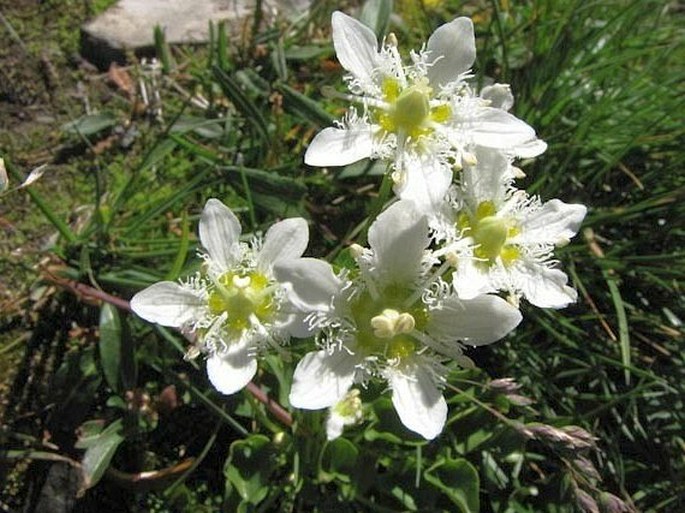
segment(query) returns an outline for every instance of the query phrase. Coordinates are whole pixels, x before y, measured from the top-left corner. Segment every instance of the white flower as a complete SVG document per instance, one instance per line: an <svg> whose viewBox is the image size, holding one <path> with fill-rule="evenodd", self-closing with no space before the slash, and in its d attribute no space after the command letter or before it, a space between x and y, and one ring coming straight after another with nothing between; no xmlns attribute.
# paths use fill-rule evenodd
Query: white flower
<svg viewBox="0 0 685 513"><path fill-rule="evenodd" d="M475 94L467 81L476 54L473 24L468 18L460 17L438 28L419 53L411 52L411 64L405 66L398 52L394 36L389 36L379 50L375 34L360 22L340 12L332 14L333 41L338 60L349 73L347 77L351 94L341 96L361 106L361 114L353 107L339 126L326 128L316 136L307 149L304 162L313 166L343 166L368 157L390 159L394 164L397 181L407 180L403 173L412 172L407 159L423 159L422 168L459 166L472 160L472 146L482 146L496 148L517 155L527 156L544 151L544 143L538 141L532 128L506 111L511 103L502 87L484 90L481 97Z"/></svg>
<svg viewBox="0 0 685 513"><path fill-rule="evenodd" d="M329 414L326 423L327 440L334 440L340 436L345 426L357 424L361 421L363 416L362 405L358 389L351 389L339 402L329 408Z"/></svg>
<svg viewBox="0 0 685 513"><path fill-rule="evenodd" d="M289 401L297 408L320 409L339 403L354 383L363 383L372 378L384 378L392 390L392 401L404 426L428 439L433 439L440 433L446 420L447 406L440 390L445 371L442 361L448 356L464 366L472 363L463 355L461 343L473 345L488 344L504 336L520 322L521 316L518 310L499 297L486 295L465 301L458 298L440 276L449 266L433 267L436 260L427 249L429 243L427 219L417 214L412 202L400 201L391 206L374 221L368 233L370 249L352 247L359 269L337 275L328 263L314 259L293 260L275 265L275 275L285 285L290 302L308 315L305 328L317 331L321 349L308 354L297 364Z"/></svg>
<svg viewBox="0 0 685 513"><path fill-rule="evenodd" d="M308 241L308 227L305 219L293 218L276 223L267 231L262 244L258 238L250 246L240 242L241 227L235 215L217 199L209 199L203 210L199 226L200 241L205 249L205 271L181 283L165 281L154 284L135 295L131 301L132 310L143 319L169 327L189 329L195 332L199 349L208 354L207 370L210 381L222 393L231 394L243 388L253 377L257 368L256 354L263 345L277 346L291 335L307 336L301 321L284 307L282 288L273 276L273 266L278 263L296 260L303 254Z"/></svg>
<svg viewBox="0 0 685 513"><path fill-rule="evenodd" d="M561 308L576 300L577 292L567 285L567 276L556 267L557 262L551 258L554 248L566 244L577 232L586 213L586 206L578 204L568 204L556 199L544 203L537 197L530 197L523 191L514 189L511 184L515 170L507 157L496 152L482 149L477 155L478 164L463 169L460 186L451 191L451 199L434 222L437 239L445 241L439 253L446 256L456 267L452 281L460 297L469 298L485 292L506 291L515 299L523 297L538 307Z"/></svg>

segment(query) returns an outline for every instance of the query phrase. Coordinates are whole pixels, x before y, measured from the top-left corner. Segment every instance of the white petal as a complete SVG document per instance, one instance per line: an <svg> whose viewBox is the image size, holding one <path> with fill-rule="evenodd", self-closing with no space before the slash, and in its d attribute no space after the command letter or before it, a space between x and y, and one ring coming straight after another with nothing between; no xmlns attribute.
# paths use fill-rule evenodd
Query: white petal
<svg viewBox="0 0 685 513"><path fill-rule="evenodd" d="M355 367L359 359L345 351L341 350L330 354L326 351L310 352L298 363L293 378L293 382L289 398L291 405L297 408L308 409L320 409L332 406L341 400L353 384L355 373Z"/></svg>
<svg viewBox="0 0 685 513"><path fill-rule="evenodd" d="M503 202L507 194L508 186L512 179L513 174L509 158L500 151L491 148L477 147L475 153L478 163L474 166L466 166L463 170L463 177L462 181L465 193L474 206L483 201L492 201L497 207Z"/></svg>
<svg viewBox="0 0 685 513"><path fill-rule="evenodd" d="M256 357L247 342L241 342L240 345L233 343L228 353L224 354L218 353L211 356L207 359L207 373L210 381L215 388L220 392L227 395L235 393L245 387L255 375L257 368L257 362Z"/></svg>
<svg viewBox="0 0 685 513"><path fill-rule="evenodd" d="M497 83L485 87L481 90L480 97L485 100L489 101L491 107L503 110L508 111L513 107L514 101L514 97L508 84L501 84Z"/></svg>
<svg viewBox="0 0 685 513"><path fill-rule="evenodd" d="M297 308L305 312L316 311L325 311L329 309L333 298L339 294L343 283L336 277L330 264L322 260L311 258L301 258L278 263L274 268L274 274L277 280L284 285L287 291L289 301Z"/></svg>
<svg viewBox="0 0 685 513"><path fill-rule="evenodd" d="M217 264L222 268L227 269L231 267L239 257L239 239L241 232L241 227L239 221L230 209L217 199L209 199L204 207L199 224L199 234L201 243L207 251L213 262Z"/></svg>
<svg viewBox="0 0 685 513"><path fill-rule="evenodd" d="M475 38L473 24L469 18L461 17L439 27L429 38L426 49L429 53L428 62L433 64L428 69L428 77L431 86L437 89L457 79L459 75L469 70L476 58Z"/></svg>
<svg viewBox="0 0 685 513"><path fill-rule="evenodd" d="M330 410L328 418L326 422L326 430L327 440L331 441L342 435L343 429L345 425L344 418L336 413Z"/></svg>
<svg viewBox="0 0 685 513"><path fill-rule="evenodd" d="M257 267L263 270L270 271L275 263L301 257L307 247L309 234L307 222L302 218L290 218L279 222L271 226L265 236L263 246L257 257Z"/></svg>
<svg viewBox="0 0 685 513"><path fill-rule="evenodd" d="M521 223L521 233L513 242L528 244L544 243L561 244L569 241L578 231L587 211L586 207L581 204L568 204L556 199L547 202L538 210L533 213Z"/></svg>
<svg viewBox="0 0 685 513"><path fill-rule="evenodd" d="M429 243L427 218L418 214L412 202L401 200L388 208L378 216L369 229L368 236L369 245L374 252L376 260L375 277L382 285L411 283L418 275L420 271L422 256Z"/></svg>
<svg viewBox="0 0 685 513"><path fill-rule="evenodd" d="M310 312L302 312L295 310L295 311L286 313L281 311L282 318L280 320L277 325L279 329L285 330L291 337L300 338L306 338L316 334L317 328L313 327L307 320ZM282 305L281 310L285 309L286 307Z"/></svg>
<svg viewBox="0 0 685 513"><path fill-rule="evenodd" d="M369 27L337 10L332 16L333 42L337 57L342 66L363 84L372 82L373 71L377 67L378 55L378 44L375 34Z"/></svg>
<svg viewBox="0 0 685 513"><path fill-rule="evenodd" d="M408 364L401 371L388 371L388 378L392 390L392 401L402 423L409 429L430 440L438 436L441 432L446 421L447 413L447 404L442 394L435 384L432 372L426 363L417 361Z"/></svg>
<svg viewBox="0 0 685 513"><path fill-rule="evenodd" d="M139 292L131 299L130 306L137 315L147 321L170 327L180 327L189 322L202 316L206 304L194 294L176 283L166 281L157 283Z"/></svg>
<svg viewBox="0 0 685 513"><path fill-rule="evenodd" d="M568 278L564 272L558 269L552 269L542 263L526 262L525 264L517 267L516 285L521 291L526 299L534 305L543 308L563 308L577 300L577 292L571 287L567 285Z"/></svg>
<svg viewBox="0 0 685 513"><path fill-rule="evenodd" d="M475 144L498 149L507 150L536 139L535 131L526 123L505 111L500 109L489 107L478 109L477 116L467 121L470 125L472 132L472 139Z"/></svg>
<svg viewBox="0 0 685 513"><path fill-rule="evenodd" d="M445 196L453 179L451 168L436 163L432 165L427 163L423 165L409 165L401 176L401 180L393 186L395 194L401 199L411 200L415 204L417 212L421 214L434 215L443 208Z"/></svg>
<svg viewBox="0 0 685 513"><path fill-rule="evenodd" d="M441 309L437 309L431 312L429 324L426 331L430 334L442 339L451 338L470 345L482 345L492 343L508 334L520 323L522 316L519 310L500 297L493 295L482 295L470 300L461 300L455 296L451 296L444 301Z"/></svg>
<svg viewBox="0 0 685 513"><path fill-rule="evenodd" d="M453 285L457 294L460 299L472 299L480 295L496 291L491 282L487 272L482 272L473 258L468 256L459 260L457 267L452 277Z"/></svg>
<svg viewBox="0 0 685 513"><path fill-rule="evenodd" d="M333 166L344 166L371 156L373 152L373 138L371 126L363 126L347 129L328 127L318 133L308 146L305 155L304 160L307 165L320 167Z"/></svg>
<svg viewBox="0 0 685 513"><path fill-rule="evenodd" d="M536 157L545 152L547 148L547 144L543 141L539 139L534 139L517 145L507 150L515 157L527 159Z"/></svg>

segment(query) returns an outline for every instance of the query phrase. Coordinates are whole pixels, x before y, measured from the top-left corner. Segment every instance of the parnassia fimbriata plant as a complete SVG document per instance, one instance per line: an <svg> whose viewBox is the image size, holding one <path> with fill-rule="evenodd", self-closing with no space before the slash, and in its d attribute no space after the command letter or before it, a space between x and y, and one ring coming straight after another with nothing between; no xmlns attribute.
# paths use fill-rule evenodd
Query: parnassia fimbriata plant
<svg viewBox="0 0 685 513"><path fill-rule="evenodd" d="M472 21L461 17L438 28L419 52L412 52L408 63L401 59L394 35L387 36L380 48L371 29L339 11L332 18L334 47L339 61L348 72L349 95L328 90L326 94L353 102L343 121L318 133L307 150L304 161L311 166L342 166L367 158L386 160L396 197L369 225L368 248L353 243L349 249L352 264L342 268L320 259L302 257L308 241L307 223L300 218L282 220L248 245L239 241L240 225L233 212L216 199L207 201L198 227L204 263L200 272L180 282L160 282L138 293L131 302L132 310L148 321L195 332L191 354L206 353L209 378L218 390L229 395L243 388L256 373L259 357L269 350L285 353L284 343L298 339L313 340L316 346L296 364L289 398L291 406L308 410L331 408L327 430L329 439L341 435L344 426L364 421L358 388L378 382L390 389L392 403L403 425L429 440L439 436L445 425L448 408L442 390L450 366L474 366L465 353L466 346L489 344L509 334L523 318L518 308L521 298L538 307L561 308L577 299L553 255L554 248L574 237L586 213L585 207L554 200L546 202L515 187L520 171L512 164L515 158L539 156L547 148L531 127L508 112L514 101L508 85L495 84L477 91L470 78L476 51Z"/></svg>

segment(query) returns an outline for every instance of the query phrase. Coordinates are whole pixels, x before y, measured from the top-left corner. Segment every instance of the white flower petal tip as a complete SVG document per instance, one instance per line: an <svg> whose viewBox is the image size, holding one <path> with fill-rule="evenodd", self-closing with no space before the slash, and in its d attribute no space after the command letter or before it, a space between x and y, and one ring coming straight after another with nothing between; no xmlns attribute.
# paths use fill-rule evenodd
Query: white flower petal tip
<svg viewBox="0 0 685 513"><path fill-rule="evenodd" d="M428 70L428 75L431 85L438 88L456 80L462 74L469 71L476 58L476 53L474 29L472 21L465 17L460 17L439 27L429 38L426 48L429 53L428 58L430 66Z"/></svg>
<svg viewBox="0 0 685 513"><path fill-rule="evenodd" d="M254 376L257 370L257 361L255 355L251 353L250 349L245 344L238 348L231 348L232 352L225 354L215 354L209 357L207 361L207 371L208 377L213 386L220 392L227 395L233 394L244 388Z"/></svg>
<svg viewBox="0 0 685 513"><path fill-rule="evenodd" d="M241 227L239 221L230 209L217 199L209 199L206 203L200 218L199 229L200 242L207 251L212 261L221 267L228 268L235 263L239 252L239 239L241 232Z"/></svg>
<svg viewBox="0 0 685 513"><path fill-rule="evenodd" d="M368 234L369 245L375 254L377 271L376 276L380 282L385 284L398 283L409 283L419 275L422 256L429 243L427 217L418 214L413 202L403 200L392 205L379 215L370 227Z"/></svg>
<svg viewBox="0 0 685 513"><path fill-rule="evenodd" d="M278 263L274 268L274 274L277 280L287 288L289 300L292 304L303 311L316 311L327 310L330 306L333 299L339 292L341 287L341 280L336 277L330 264L324 261L312 258L301 258Z"/></svg>
<svg viewBox="0 0 685 513"><path fill-rule="evenodd" d="M562 271L558 269L549 268L543 265L531 263L524 270L524 278L521 288L524 296L531 304L541 308L548 308L559 309L564 308L577 301L577 291L571 287L567 285L568 279L567 275Z"/></svg>
<svg viewBox="0 0 685 513"><path fill-rule="evenodd" d="M503 110L508 111L514 106L514 98L509 85L496 83L485 87L481 90L480 97L489 102L489 106Z"/></svg>
<svg viewBox="0 0 685 513"><path fill-rule="evenodd" d="M352 128L348 129L329 127L318 133L308 146L304 158L305 164L316 167L343 166L350 164L371 156L373 152L373 138L370 127Z"/></svg>
<svg viewBox="0 0 685 513"><path fill-rule="evenodd" d="M291 405L297 408L315 410L329 407L340 401L345 395L353 384L357 359L345 351L340 351L330 354L325 351L309 352L298 364L294 373L292 387L289 398Z"/></svg>
<svg viewBox="0 0 685 513"><path fill-rule="evenodd" d="M357 20L339 11L334 11L331 21L332 25L334 47L339 61L343 67L362 83L371 83L372 75L377 66L378 44L375 34L371 29Z"/></svg>
<svg viewBox="0 0 685 513"><path fill-rule="evenodd" d="M524 221L519 239L525 243L534 244L545 244L562 245L570 240L578 232L587 212L586 206L581 204L567 204L555 198L543 204L541 208L532 214Z"/></svg>
<svg viewBox="0 0 685 513"><path fill-rule="evenodd" d="M516 146L511 150L511 154L516 157L524 159L529 159L537 157L546 151L548 146L543 140L536 138Z"/></svg>
<svg viewBox="0 0 685 513"><path fill-rule="evenodd" d="M509 153L517 154L526 151L521 149L530 147L528 153L538 155L537 151L541 149L538 144L534 129L526 123L504 110L491 107L484 107L479 110L473 121L474 123L472 135L474 143L481 146L497 149Z"/></svg>
<svg viewBox="0 0 685 513"><path fill-rule="evenodd" d="M476 346L490 344L502 338L512 331L522 321L522 316L519 310L500 297L494 295L486 294L467 300L462 300L454 296L445 301L442 309L434 311L430 321L430 331L438 335L443 339L461 340L465 344Z"/></svg>
<svg viewBox="0 0 685 513"><path fill-rule="evenodd" d="M205 305L196 295L174 282L159 282L143 290L135 295L130 302L131 308L138 316L147 321L170 327L180 327L194 319L199 318Z"/></svg>
<svg viewBox="0 0 685 513"><path fill-rule="evenodd" d="M262 269L269 272L276 263L298 258L302 256L308 244L309 230L307 222L302 218L289 218L272 225L265 235L264 243L257 257L257 266Z"/></svg>
<svg viewBox="0 0 685 513"><path fill-rule="evenodd" d="M417 362L409 364L401 370L390 371L388 377L392 392L392 401L402 423L409 429L417 433L429 441L435 438L442 432L446 421L448 408L445 400L440 391L435 384L431 369L424 363Z"/></svg>

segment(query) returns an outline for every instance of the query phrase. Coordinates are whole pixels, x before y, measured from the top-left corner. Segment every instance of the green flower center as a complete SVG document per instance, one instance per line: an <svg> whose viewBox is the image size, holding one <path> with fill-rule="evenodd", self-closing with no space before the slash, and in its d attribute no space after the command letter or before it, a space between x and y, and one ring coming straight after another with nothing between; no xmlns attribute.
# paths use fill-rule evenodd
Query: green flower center
<svg viewBox="0 0 685 513"><path fill-rule="evenodd" d="M256 271L245 273L226 272L215 283L215 287L209 295L208 306L211 313L215 315L227 314L226 326L229 330L240 333L250 327L252 318L256 317L259 321L265 322L270 320L274 312L272 289L266 276Z"/></svg>
<svg viewBox="0 0 685 513"><path fill-rule="evenodd" d="M412 295L413 291L399 287L389 287L381 293L379 298L375 299L366 291L352 303L351 308L357 329L356 337L358 349L368 356L380 356L390 359L403 359L416 353L418 343L412 335L412 331L424 329L430 317L425 306L420 300L408 308L402 306L406 299Z"/></svg>
<svg viewBox="0 0 685 513"><path fill-rule="evenodd" d="M516 245L508 243L509 239L517 235L520 231L513 221L504 217L498 217L494 203L490 201L486 201L479 204L473 217L465 213L460 214L456 224L458 228L473 238L477 246L474 252L475 256L483 260L486 265L492 265L499 257L505 265L510 265L520 257L520 251Z"/></svg>
<svg viewBox="0 0 685 513"><path fill-rule="evenodd" d="M441 123L447 121L451 115L450 105L444 104L433 107L430 106L430 99L432 95L432 89L425 79L414 84L402 90L401 86L397 80L392 78L385 78L382 85L383 100L389 105L389 109L376 111L379 124L388 133L400 133L414 140L432 132L429 121Z"/></svg>

